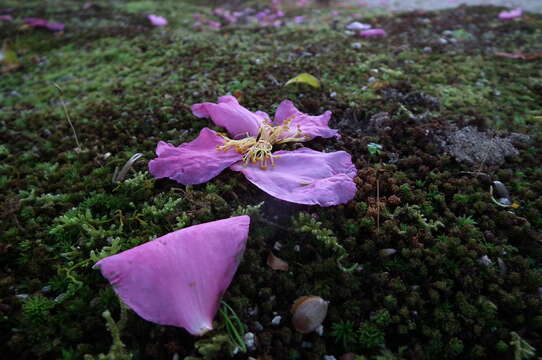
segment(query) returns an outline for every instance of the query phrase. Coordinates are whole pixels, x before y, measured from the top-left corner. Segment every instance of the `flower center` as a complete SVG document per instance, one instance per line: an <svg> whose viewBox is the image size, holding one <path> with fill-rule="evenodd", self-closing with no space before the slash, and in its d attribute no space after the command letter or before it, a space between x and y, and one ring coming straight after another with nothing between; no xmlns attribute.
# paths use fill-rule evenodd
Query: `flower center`
<svg viewBox="0 0 542 360"><path fill-rule="evenodd" d="M225 144L216 148L220 151L226 151L233 146L238 153L243 154L242 160L245 166L251 163L260 163L260 168L264 170L274 166L274 159L281 157L272 154L273 145L277 144L281 144L289 142L299 142L307 139L301 132L299 126L294 134L289 134L291 131L289 125L294 117L287 119L281 126L272 126L269 122L264 122L260 128L258 136L249 137L239 140L232 140L223 135L226 140Z"/></svg>

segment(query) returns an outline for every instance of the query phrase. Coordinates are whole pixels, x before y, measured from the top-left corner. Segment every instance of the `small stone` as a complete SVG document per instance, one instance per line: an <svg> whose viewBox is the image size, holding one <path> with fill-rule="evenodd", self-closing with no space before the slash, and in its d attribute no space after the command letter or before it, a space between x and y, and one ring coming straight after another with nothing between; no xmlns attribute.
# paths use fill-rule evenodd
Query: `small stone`
<svg viewBox="0 0 542 360"><path fill-rule="evenodd" d="M335 356L331 355L324 355L324 360L336 360Z"/></svg>
<svg viewBox="0 0 542 360"><path fill-rule="evenodd" d="M23 300L23 301L27 299L30 296L27 294L17 294L15 295L19 300Z"/></svg>
<svg viewBox="0 0 542 360"><path fill-rule="evenodd" d="M323 325L318 326L315 330L315 331L319 336L323 336L324 332L324 328Z"/></svg>
<svg viewBox="0 0 542 360"><path fill-rule="evenodd" d="M282 319L282 318L283 317L278 315L274 317L271 322L272 325L279 325Z"/></svg>
<svg viewBox="0 0 542 360"><path fill-rule="evenodd" d="M255 331L259 331L257 332L263 331L264 327L262 326L260 322L256 321L255 320L252 324L253 327Z"/></svg>
<svg viewBox="0 0 542 360"><path fill-rule="evenodd" d="M252 351L253 350L256 348L255 343L255 337L254 333L250 332L246 332L248 333L244 334L243 339L248 349Z"/></svg>
<svg viewBox="0 0 542 360"><path fill-rule="evenodd" d="M390 248L386 249L383 249L379 251L380 256L385 257L393 255L398 252L397 251L396 249L395 249Z"/></svg>
<svg viewBox="0 0 542 360"><path fill-rule="evenodd" d="M430 53L432 52L432 48L428 46L426 47L424 47L423 50L424 53Z"/></svg>
<svg viewBox="0 0 542 360"><path fill-rule="evenodd" d="M273 249L277 251L280 251L283 245L279 242L277 240L274 244Z"/></svg>
<svg viewBox="0 0 542 360"><path fill-rule="evenodd" d="M506 275L507 271L507 269L506 265L503 260L499 257L498 256L497 261L499 268L499 272L501 276L502 276Z"/></svg>
<svg viewBox="0 0 542 360"><path fill-rule="evenodd" d="M258 307L256 306L252 308L248 308L248 311L247 312L249 316L256 316L258 313Z"/></svg>
<svg viewBox="0 0 542 360"><path fill-rule="evenodd" d="M491 259L486 255L483 256L477 260L478 263L482 265L487 266L491 265L492 263Z"/></svg>
<svg viewBox="0 0 542 360"><path fill-rule="evenodd" d="M299 245L295 245L293 249L295 252L300 252L300 246Z"/></svg>
<svg viewBox="0 0 542 360"><path fill-rule="evenodd" d="M362 48L362 44L359 42L355 42L351 44L351 47L355 49L360 49Z"/></svg>
<svg viewBox="0 0 542 360"><path fill-rule="evenodd" d="M329 96L332 98L335 98L337 95L337 93L335 92L331 92Z"/></svg>
<svg viewBox="0 0 542 360"><path fill-rule="evenodd" d="M438 41L439 43L444 45L448 43L448 40L444 38L439 38Z"/></svg>

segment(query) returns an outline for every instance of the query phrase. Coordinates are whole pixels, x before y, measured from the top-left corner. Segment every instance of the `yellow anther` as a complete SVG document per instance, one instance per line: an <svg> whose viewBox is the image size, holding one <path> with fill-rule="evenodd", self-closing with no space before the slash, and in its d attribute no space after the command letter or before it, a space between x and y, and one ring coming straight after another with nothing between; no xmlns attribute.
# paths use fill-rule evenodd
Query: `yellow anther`
<svg viewBox="0 0 542 360"><path fill-rule="evenodd" d="M260 127L258 136L247 137L240 140L233 140L222 134L220 134L226 141L223 145L217 146L217 150L222 151L226 151L233 147L239 153L243 155L242 161L245 167L250 163L254 164L260 162L260 167L263 171L269 168L269 162L273 168L275 159L280 157L272 154L273 144L280 144L290 142L297 142L307 140L302 134L298 124L296 133L292 135L294 136L281 138L281 135L290 131L289 125L294 117L290 117L281 126L273 126L269 123L265 122Z"/></svg>

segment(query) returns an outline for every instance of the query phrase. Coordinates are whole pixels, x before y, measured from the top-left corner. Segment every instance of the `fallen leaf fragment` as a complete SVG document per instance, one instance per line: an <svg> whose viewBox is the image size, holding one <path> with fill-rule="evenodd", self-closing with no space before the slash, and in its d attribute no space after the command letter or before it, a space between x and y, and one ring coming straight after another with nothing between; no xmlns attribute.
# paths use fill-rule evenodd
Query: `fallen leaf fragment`
<svg viewBox="0 0 542 360"><path fill-rule="evenodd" d="M1 64L0 71L1 73L5 73L13 71L19 68L21 64L15 52L11 47L11 42L8 40L4 40L2 48L0 51L0 66Z"/></svg>
<svg viewBox="0 0 542 360"><path fill-rule="evenodd" d="M270 252L267 259L267 264L270 268L274 270L278 270L287 271L288 269L288 263L283 260L282 259L277 257L271 252Z"/></svg>
<svg viewBox="0 0 542 360"><path fill-rule="evenodd" d="M303 83L309 85L313 87L318 88L320 87L320 82L317 78L312 75L308 73L303 73L287 81L284 86L286 86L293 83Z"/></svg>

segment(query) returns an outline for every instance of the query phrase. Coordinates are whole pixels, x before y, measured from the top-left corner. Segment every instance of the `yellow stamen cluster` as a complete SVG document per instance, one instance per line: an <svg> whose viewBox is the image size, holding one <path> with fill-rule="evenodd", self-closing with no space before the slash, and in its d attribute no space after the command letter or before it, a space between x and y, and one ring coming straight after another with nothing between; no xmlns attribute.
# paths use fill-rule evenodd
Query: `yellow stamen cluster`
<svg viewBox="0 0 542 360"><path fill-rule="evenodd" d="M293 119L289 118L281 126L273 126L268 122L263 123L259 130L258 136L249 137L239 140L233 140L228 138L224 135L222 135L226 140L225 144L216 148L223 152L233 147L238 153L243 154L243 162L246 167L249 163L254 163L260 162L260 169L268 169L269 165L274 166L274 159L280 157L272 154L273 145L286 143L304 141L306 138L302 134L298 125L296 133L290 137L281 138L282 134L290 131L289 125Z"/></svg>

